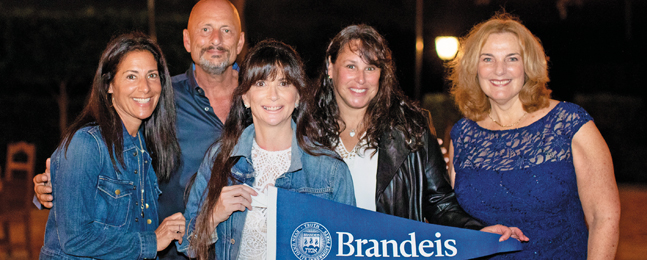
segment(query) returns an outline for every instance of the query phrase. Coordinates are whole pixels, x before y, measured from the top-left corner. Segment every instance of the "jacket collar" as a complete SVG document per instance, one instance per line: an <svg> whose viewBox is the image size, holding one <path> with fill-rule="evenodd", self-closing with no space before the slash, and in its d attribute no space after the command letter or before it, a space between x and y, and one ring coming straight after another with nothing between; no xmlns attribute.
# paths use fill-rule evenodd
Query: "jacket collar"
<svg viewBox="0 0 647 260"><path fill-rule="evenodd" d="M195 77L195 72L196 64L194 63L193 62L191 66L185 73L188 80L189 88L190 91L195 94L194 92L202 88L200 88ZM239 71L239 66L235 61L232 65L232 69L236 71Z"/></svg>
<svg viewBox="0 0 647 260"><path fill-rule="evenodd" d="M247 160L249 164L252 164L251 159L251 151L253 144L253 140L255 136L255 128L253 123L244 130L232 152L231 157L243 157ZM292 119L291 124L293 131L292 139L291 144L291 161L290 166L287 172L293 172L302 169L302 164L301 160L303 152L299 146L296 137L296 124Z"/></svg>
<svg viewBox="0 0 647 260"><path fill-rule="evenodd" d="M394 129L389 132L385 132L381 137L379 144L378 165L377 170L376 197L379 197L384 191L390 183L397 171L411 151L407 146L404 134L398 130Z"/></svg>
<svg viewBox="0 0 647 260"><path fill-rule="evenodd" d="M138 130L138 134L134 137L129 134L125 126L122 121L122 128L123 152L127 151L131 149L135 149L139 150L143 148L143 149L146 153L147 150L143 130L143 126L141 126ZM142 148L140 148L140 145L139 138L141 138L141 144Z"/></svg>

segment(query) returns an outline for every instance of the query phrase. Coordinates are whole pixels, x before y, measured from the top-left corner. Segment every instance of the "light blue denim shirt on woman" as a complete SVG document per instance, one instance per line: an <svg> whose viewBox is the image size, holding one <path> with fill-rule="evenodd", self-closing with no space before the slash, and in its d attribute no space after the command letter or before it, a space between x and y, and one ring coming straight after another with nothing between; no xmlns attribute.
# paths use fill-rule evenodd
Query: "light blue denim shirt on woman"
<svg viewBox="0 0 647 260"><path fill-rule="evenodd" d="M154 231L158 226L157 201L160 194L155 173L152 167L150 155L147 151L142 129L135 138L130 136L123 125L123 156L125 167L121 166L117 160L118 171L113 167L107 148L98 126L85 126L75 133L66 152L63 145L51 155L51 178L55 203L50 212L46 228L44 245L41 250L40 259L155 259L157 252L157 243Z"/></svg>
<svg viewBox="0 0 647 260"><path fill-rule="evenodd" d="M303 151L298 145L295 134L293 134L291 148L291 162L288 171L275 180L276 187L301 193L308 194L346 204L355 206L355 198L352 179L347 165L342 161L329 156L312 156ZM184 215L186 220L187 226L182 245L178 245L178 251L183 252L188 255L192 256L192 252L188 252L189 242L188 238L192 236L195 226L195 221L203 203L206 198L207 186L211 176L211 170L214 159L219 150L219 145L214 145L208 151L198 171L197 176L191 190ZM228 219L217 226L214 246L217 259L237 259L247 212L246 210L233 212ZM242 133L232 153L231 157L241 157L231 170L236 181L232 185L244 183L253 186L255 173L251 159L251 150L255 134L254 125L250 125ZM333 156L333 151L322 151ZM292 129L296 129L296 124L292 121Z"/></svg>

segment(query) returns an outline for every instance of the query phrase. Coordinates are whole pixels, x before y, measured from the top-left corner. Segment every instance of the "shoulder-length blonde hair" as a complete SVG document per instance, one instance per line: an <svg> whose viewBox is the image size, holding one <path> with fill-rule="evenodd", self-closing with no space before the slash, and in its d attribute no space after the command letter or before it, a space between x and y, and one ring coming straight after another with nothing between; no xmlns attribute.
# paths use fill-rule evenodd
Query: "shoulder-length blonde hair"
<svg viewBox="0 0 647 260"><path fill-rule="evenodd" d="M459 109L465 117L474 121L482 120L490 111L491 107L488 98L480 88L477 74L480 52L489 36L495 33L511 33L517 36L524 65L525 82L519 94L524 110L530 113L548 106L551 92L546 86L549 81L547 64L548 59L540 42L517 18L507 13L503 12L495 15L488 20L477 25L465 36L461 38L459 51L456 58L448 64L449 72L448 78L452 84L450 93Z"/></svg>

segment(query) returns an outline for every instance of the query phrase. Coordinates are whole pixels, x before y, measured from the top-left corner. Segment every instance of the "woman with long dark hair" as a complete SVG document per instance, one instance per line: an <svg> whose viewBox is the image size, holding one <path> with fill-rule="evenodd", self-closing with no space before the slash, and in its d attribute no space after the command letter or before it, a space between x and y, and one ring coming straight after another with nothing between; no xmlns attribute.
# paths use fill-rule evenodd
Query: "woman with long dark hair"
<svg viewBox="0 0 647 260"><path fill-rule="evenodd" d="M301 137L310 138L317 147L335 150L349 166L352 175L358 207L414 220L444 225L481 230L501 234L503 239L507 239L510 235L521 240L528 240L520 230L499 225L486 227L463 211L457 202L453 191L446 179L446 167L438 144L430 129L430 119L423 110L405 96L399 87L391 52L384 38L372 27L365 25L352 25L345 28L333 38L326 51L325 64L312 98L308 100L304 113L312 115L314 120L301 122L298 129Z"/></svg>
<svg viewBox="0 0 647 260"><path fill-rule="evenodd" d="M157 183L158 179L166 179L180 163L180 150L175 133L175 114L170 76L161 50L155 42L140 32L118 36L110 42L100 58L87 105L65 134L58 148L51 156L51 166L52 194L57 200L50 213L46 228L45 241L41 251L40 259L152 259L173 241L182 239L184 218L178 213L166 219L160 226L157 211L157 201L160 194Z"/></svg>
<svg viewBox="0 0 647 260"><path fill-rule="evenodd" d="M318 149L311 152L306 151L299 145L295 134L296 123L307 119L311 116L300 112L307 86L302 63L296 51L286 44L271 40L264 40L250 50L242 64L239 78L240 84L233 93L232 105L221 138L208 150L191 189L185 214L190 245L182 245L179 250L202 259L208 259L209 251L215 250L216 259L265 259L267 252L266 232L267 228L266 208L251 205L252 197L266 192L268 186L274 186L355 206L352 181L348 168L342 161L334 158L334 151Z"/></svg>

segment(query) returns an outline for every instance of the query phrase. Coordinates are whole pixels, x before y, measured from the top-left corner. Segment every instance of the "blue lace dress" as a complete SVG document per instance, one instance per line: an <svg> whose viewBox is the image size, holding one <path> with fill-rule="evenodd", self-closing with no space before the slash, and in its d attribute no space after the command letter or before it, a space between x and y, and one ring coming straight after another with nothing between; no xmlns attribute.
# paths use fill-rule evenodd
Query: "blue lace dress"
<svg viewBox="0 0 647 260"><path fill-rule="evenodd" d="M571 144L574 134L586 123L592 120L589 114L580 107L571 103L561 102L546 115L529 126L516 129L495 131L482 128L475 122L465 118L456 123L451 132L454 150L453 163L456 171L455 190L459 203L467 213L488 225L500 224L519 227L531 240L523 245L523 251L497 255L491 259L586 259L588 237L588 233L578 192L571 148Z"/></svg>

